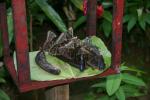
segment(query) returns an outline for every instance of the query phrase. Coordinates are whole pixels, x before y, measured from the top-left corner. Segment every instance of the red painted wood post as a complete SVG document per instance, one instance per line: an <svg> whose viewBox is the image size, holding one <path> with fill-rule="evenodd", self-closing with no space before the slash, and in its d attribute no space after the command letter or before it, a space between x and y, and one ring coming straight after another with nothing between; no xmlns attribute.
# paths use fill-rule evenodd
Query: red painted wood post
<svg viewBox="0 0 150 100"><path fill-rule="evenodd" d="M30 73L29 62L28 45L28 37L27 30L26 17L26 13L25 0L12 0L13 15L14 23L15 40L16 48L17 65L18 71L18 76L19 84L21 85L25 83L28 83L30 80Z"/></svg>
<svg viewBox="0 0 150 100"><path fill-rule="evenodd" d="M123 27L122 22L123 18L124 4L124 0L113 0L114 4L113 7L114 5L113 14L113 25L112 23L113 27L112 40L112 66L113 68L117 68L120 67L121 61L121 57L122 41L122 25Z"/></svg>
<svg viewBox="0 0 150 100"><path fill-rule="evenodd" d="M4 62L7 67L7 69L10 73L11 76L16 84L17 84L17 74L14 66L8 66L6 65L10 65L14 62L11 62L12 60L10 56L10 54L9 41L7 22L7 15L6 4L4 3L0 3L0 30L2 34L2 37L1 36L0 38L2 38L3 45L3 50Z"/></svg>
<svg viewBox="0 0 150 100"><path fill-rule="evenodd" d="M87 35L92 36L92 35L96 35L96 10L97 4L97 0L88 0L87 5Z"/></svg>

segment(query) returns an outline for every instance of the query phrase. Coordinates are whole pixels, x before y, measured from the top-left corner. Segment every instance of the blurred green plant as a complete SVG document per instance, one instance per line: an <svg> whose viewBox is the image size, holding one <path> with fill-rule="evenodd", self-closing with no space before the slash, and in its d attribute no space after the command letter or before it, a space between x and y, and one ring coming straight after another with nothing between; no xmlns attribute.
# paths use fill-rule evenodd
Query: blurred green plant
<svg viewBox="0 0 150 100"><path fill-rule="evenodd" d="M9 39L9 43L11 43L13 39L13 25L12 12L11 8L10 7L7 11L7 19L8 29ZM2 42L2 34L0 29L0 57L2 57L2 51L3 47Z"/></svg>
<svg viewBox="0 0 150 100"><path fill-rule="evenodd" d="M116 100L125 100L129 97L136 97L143 96L147 94L147 87L145 83L142 79L141 76L146 73L136 68L129 67L124 65L122 65L120 69L121 73L120 74L112 75L102 79L100 82L95 84L91 86L91 90L92 90L85 98L85 100Z"/></svg>
<svg viewBox="0 0 150 100"><path fill-rule="evenodd" d="M1 66L0 71L0 100L10 100L9 96L1 89L1 85L4 84L6 84L6 82L5 78L7 74L6 73L5 69Z"/></svg>
<svg viewBox="0 0 150 100"><path fill-rule="evenodd" d="M3 84L7 84L6 83L5 77L8 75L6 71L3 66L0 66L0 100L10 100L9 96L1 89L1 85ZM13 26L12 11L10 7L7 11L7 19L8 29L9 39L9 43L11 43L13 39ZM3 55L2 52L3 48L2 41L2 33L0 29L0 57L4 56Z"/></svg>

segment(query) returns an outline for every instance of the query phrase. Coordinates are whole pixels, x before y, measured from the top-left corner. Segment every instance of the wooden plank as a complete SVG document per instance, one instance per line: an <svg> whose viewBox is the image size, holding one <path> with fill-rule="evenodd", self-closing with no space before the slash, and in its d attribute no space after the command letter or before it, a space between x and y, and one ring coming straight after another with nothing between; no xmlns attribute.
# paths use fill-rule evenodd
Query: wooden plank
<svg viewBox="0 0 150 100"><path fill-rule="evenodd" d="M119 66L120 68L121 58L122 42L122 29L123 25L122 23L123 19L124 5L124 0L114 0L113 3L114 1L113 16L113 22L112 27L113 25L112 41L112 67L118 71L119 71L118 68Z"/></svg>
<svg viewBox="0 0 150 100"><path fill-rule="evenodd" d="M69 85L64 85L60 86L54 87L50 89L49 89L45 92L46 100L69 100Z"/></svg>
<svg viewBox="0 0 150 100"><path fill-rule="evenodd" d="M17 63L18 78L19 82L20 85L25 84L29 82L30 82L30 70L29 63L28 46L28 39L27 28L26 17L26 13L25 0L12 0L13 15L14 23L14 28L15 44Z"/></svg>
<svg viewBox="0 0 150 100"><path fill-rule="evenodd" d="M3 49L4 62L6 66L6 67L10 74L14 82L17 84L17 80L18 82L17 78L17 74L14 65L13 67L13 62L11 61L13 61L11 57L10 56L9 40L8 32L7 19L7 15L6 4L4 3L0 3L0 30L2 34L2 35L1 39L2 37Z"/></svg>
<svg viewBox="0 0 150 100"><path fill-rule="evenodd" d="M88 0L87 5L87 35L92 36L92 35L96 35L96 10L97 4L97 0Z"/></svg>
<svg viewBox="0 0 150 100"><path fill-rule="evenodd" d="M111 68L110 68L101 74L94 76L88 77L84 78L86 77L82 78L78 78L74 79L76 78L63 80L48 81L43 81L45 82L39 81L33 81L30 83L22 85L19 89L20 89L20 92L25 92L38 89L45 88L49 86L56 86L65 84L70 83L77 81L79 81L84 80L82 81L86 80L90 80L98 78L107 76L108 75L116 74L117 73L116 70L115 70Z"/></svg>

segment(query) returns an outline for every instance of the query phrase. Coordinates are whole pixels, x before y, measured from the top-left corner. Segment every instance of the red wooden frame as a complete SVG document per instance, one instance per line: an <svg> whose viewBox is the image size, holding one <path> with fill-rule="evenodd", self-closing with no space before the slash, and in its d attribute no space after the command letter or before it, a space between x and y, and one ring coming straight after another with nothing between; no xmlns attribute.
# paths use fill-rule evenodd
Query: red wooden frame
<svg viewBox="0 0 150 100"><path fill-rule="evenodd" d="M0 30L1 30L3 34L2 39L3 37L4 53L4 61L7 68L11 76L21 93L22 92L26 92L31 90L38 89L50 86L54 86L68 83L73 82L79 80L91 79L99 77L103 77L107 75L118 73L119 73L118 67L120 66L121 58L122 38L122 21L124 4L124 0L114 0L113 26L112 43L113 47L112 54L112 67L107 70L101 74L99 75L86 78L72 79L63 80L59 81L47 81L43 82L39 81L31 81L30 78L29 58L28 49L28 44L26 19L26 15L25 0L12 0L13 13L14 25L14 32L16 48L17 61L18 71L16 72L13 61L13 59L10 55L9 41L8 36L7 24L6 9L5 3L1 3L0 6ZM87 34L90 35L95 35L96 33L96 0L88 0L88 12L87 19L88 17L87 24Z"/></svg>

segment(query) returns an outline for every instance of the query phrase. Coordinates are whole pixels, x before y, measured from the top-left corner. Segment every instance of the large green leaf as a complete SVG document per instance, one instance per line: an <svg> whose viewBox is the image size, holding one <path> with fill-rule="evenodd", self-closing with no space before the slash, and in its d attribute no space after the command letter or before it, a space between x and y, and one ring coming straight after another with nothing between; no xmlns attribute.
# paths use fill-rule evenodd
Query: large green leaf
<svg viewBox="0 0 150 100"><path fill-rule="evenodd" d="M131 16L132 15L128 14L124 16L123 19L123 23L125 23L129 21L131 17Z"/></svg>
<svg viewBox="0 0 150 100"><path fill-rule="evenodd" d="M83 0L70 0L78 9L83 10Z"/></svg>
<svg viewBox="0 0 150 100"><path fill-rule="evenodd" d="M112 25L109 21L105 20L104 19L102 25L104 33L106 37L109 37L112 30Z"/></svg>
<svg viewBox="0 0 150 100"><path fill-rule="evenodd" d="M74 23L73 28L75 29L86 21L87 17L86 16L82 16L80 17L79 17L77 21Z"/></svg>
<svg viewBox="0 0 150 100"><path fill-rule="evenodd" d="M134 26L135 26L137 21L137 17L135 16L131 16L131 17L129 21L127 27L129 33Z"/></svg>
<svg viewBox="0 0 150 100"><path fill-rule="evenodd" d="M93 45L97 46L99 49L104 59L104 60L106 67L109 67L111 64L111 54L105 45L103 41L99 38L95 36L91 37L91 38Z"/></svg>
<svg viewBox="0 0 150 100"><path fill-rule="evenodd" d="M57 12L44 0L35 0L36 2L39 6L44 12L48 17L56 26L61 32L66 32L67 30L66 26L61 18Z"/></svg>
<svg viewBox="0 0 150 100"><path fill-rule="evenodd" d="M109 96L113 95L118 89L120 87L121 81L121 74L115 74L117 75L112 75L107 77L106 86L106 90Z"/></svg>
<svg viewBox="0 0 150 100"><path fill-rule="evenodd" d="M121 86L125 93L125 96L128 97L132 97L141 96L145 95L145 93L141 91L140 90L138 86L136 86L127 84L122 86Z"/></svg>
<svg viewBox="0 0 150 100"><path fill-rule="evenodd" d="M0 88L0 100L10 100L9 96L2 90Z"/></svg>
<svg viewBox="0 0 150 100"><path fill-rule="evenodd" d="M104 8L109 8L113 6L113 3L112 2L104 1L103 0L102 4Z"/></svg>
<svg viewBox="0 0 150 100"><path fill-rule="evenodd" d="M150 26L150 13L146 13L148 14L145 14L145 20Z"/></svg>
<svg viewBox="0 0 150 100"><path fill-rule="evenodd" d="M13 20L12 9L10 7L7 12L7 21L8 27L9 39L9 43L11 43L14 35L13 34L13 30L14 32L13 27Z"/></svg>
<svg viewBox="0 0 150 100"><path fill-rule="evenodd" d="M132 66L133 67L129 66L121 65L120 70L121 71L131 71L143 74L145 74L147 73L143 71L138 69L137 68Z"/></svg>
<svg viewBox="0 0 150 100"><path fill-rule="evenodd" d="M93 88L106 88L106 82L99 82L101 83L97 83L91 86Z"/></svg>
<svg viewBox="0 0 150 100"><path fill-rule="evenodd" d="M52 65L57 67L60 68L61 72L60 75L54 75L45 71L38 66L35 62L35 58L37 53L37 51L33 52L31 52L29 53L30 61L30 65L31 79L34 80L42 81L51 80L60 80L76 78L87 77L93 76L101 73L106 70L110 66L106 66L104 70L93 69L93 68L87 66L88 68L82 72L78 69L72 66L60 59L59 59L56 57L50 55L49 56L47 52L46 54L46 58L48 62L52 64ZM105 51L105 54L110 53L106 48L102 41L96 37L95 36L91 37L92 42L93 41L97 41L92 43L95 45L97 45L93 43L97 43L102 45L99 45L105 48L102 48L108 51ZM15 57L15 56L14 54L14 59L15 61L14 61L16 69L17 69L16 61ZM110 61L107 61L106 65L110 65ZM99 46L98 48L100 49ZM111 57L110 55L109 57ZM39 74L40 72L40 76ZM111 58L110 59L111 61Z"/></svg>
<svg viewBox="0 0 150 100"><path fill-rule="evenodd" d="M122 76L122 81L124 81L126 83L135 85L140 86L146 86L146 85L143 80L135 76L131 75L127 73L123 73Z"/></svg>
<svg viewBox="0 0 150 100"><path fill-rule="evenodd" d="M145 32L146 24L146 23L144 15L140 16L140 18L138 20L140 26Z"/></svg>
<svg viewBox="0 0 150 100"><path fill-rule="evenodd" d="M125 100L125 94L123 89L121 88L123 87L120 87L115 94L118 99L119 100Z"/></svg>
<svg viewBox="0 0 150 100"><path fill-rule="evenodd" d="M102 17L111 23L112 23L112 14L108 11L104 11L103 15L102 16Z"/></svg>

